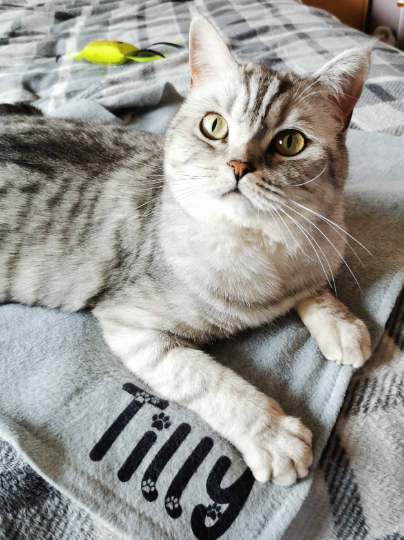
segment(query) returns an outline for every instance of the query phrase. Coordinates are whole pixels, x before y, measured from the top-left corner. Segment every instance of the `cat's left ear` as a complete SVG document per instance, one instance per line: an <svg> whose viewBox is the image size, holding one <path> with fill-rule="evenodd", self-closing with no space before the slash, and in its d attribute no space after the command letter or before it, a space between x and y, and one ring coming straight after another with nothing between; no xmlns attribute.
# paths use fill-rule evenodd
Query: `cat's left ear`
<svg viewBox="0 0 404 540"><path fill-rule="evenodd" d="M324 90L329 91L331 98L337 106L337 110L343 123L343 130L346 130L349 124L353 110L360 97L370 66L370 51L373 43L364 47L360 47L350 50L344 52L329 62L321 69L313 75L313 79L318 81Z"/></svg>
<svg viewBox="0 0 404 540"><path fill-rule="evenodd" d="M213 81L220 76L224 76L231 70L235 69L237 65L228 48L225 42L211 23L197 11L194 9L190 9L192 17L189 40L190 50L189 54L191 74L191 84L197 84L204 81Z"/></svg>

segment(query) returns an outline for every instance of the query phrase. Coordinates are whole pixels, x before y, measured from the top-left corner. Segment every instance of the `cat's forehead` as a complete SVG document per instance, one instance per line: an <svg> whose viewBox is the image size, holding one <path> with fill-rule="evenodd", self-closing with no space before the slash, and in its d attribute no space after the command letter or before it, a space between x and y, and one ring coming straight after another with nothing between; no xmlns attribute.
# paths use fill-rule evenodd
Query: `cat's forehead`
<svg viewBox="0 0 404 540"><path fill-rule="evenodd" d="M313 91L313 78L303 78L293 73L275 71L260 64L251 63L242 65L238 64L235 69L229 70L211 78L207 84L196 85L180 115L191 121L195 118L199 119L209 112L221 114L227 123L230 135L229 141L232 145L253 142L265 147L270 139L278 132L285 129L295 129L303 132L309 137L328 138L324 132L326 110L320 98L313 106L312 94L322 93Z"/></svg>
<svg viewBox="0 0 404 540"><path fill-rule="evenodd" d="M240 66L239 77L239 84L234 85L232 93L227 91L226 113L246 124L265 123L271 117L271 123L281 123L284 118L290 111L290 105L303 82L299 77L293 74L276 72L263 66L254 64L248 64Z"/></svg>

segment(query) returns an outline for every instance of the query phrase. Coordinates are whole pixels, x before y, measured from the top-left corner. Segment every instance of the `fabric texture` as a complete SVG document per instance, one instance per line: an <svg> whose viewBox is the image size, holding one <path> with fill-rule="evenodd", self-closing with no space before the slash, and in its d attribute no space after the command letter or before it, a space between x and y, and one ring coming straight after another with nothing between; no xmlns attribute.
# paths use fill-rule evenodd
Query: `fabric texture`
<svg viewBox="0 0 404 540"><path fill-rule="evenodd" d="M156 106L159 102L166 82L172 82L182 96L188 91L190 79L187 48L189 24L189 15L186 2L161 0L133 1L103 0L95 1L81 0L42 2L35 0L28 2L10 2L0 5L0 102L31 101L48 113L73 99L89 99L95 101L112 111ZM196 0L195 4L232 43L232 51L240 61L258 61L277 69L289 69L301 75L312 73L337 54L370 39L360 32L342 25L326 12L306 6L295 0L252 1L246 0ZM372 57L372 68L361 99L353 114L353 126L366 131L378 131L399 135L404 134L404 55L396 49L377 42ZM150 64L130 64L119 66L100 66L69 58L65 53L82 50L91 40L123 40L142 48L155 42L179 40L184 49L167 51L167 59ZM57 64L56 55L62 55Z"/></svg>
<svg viewBox="0 0 404 540"><path fill-rule="evenodd" d="M237 452L191 412L153 396L111 354L102 340L98 325L91 315L85 313L69 314L51 310L14 305L0 307L2 338L0 357L0 436L15 447L43 477L124 538L232 538L236 537L279 539L299 509L310 487L311 477L289 488L256 483ZM403 165L402 139L386 135L374 135L351 131L348 139L352 162L350 181L347 188L349 230L377 255L361 254L366 273L352 254L347 259L361 283L363 296L346 268L337 279L338 297L366 321L376 346L404 280L404 256L396 242L404 233L400 171ZM314 432L315 463L319 459L336 418L353 369L325 361L297 316L292 313L268 327L241 335L234 340L219 342L212 351L218 359L279 401L287 412L299 416ZM394 148L394 157L384 183L380 184L381 162L385 163Z"/></svg>
<svg viewBox="0 0 404 540"><path fill-rule="evenodd" d="M291 524L308 492L313 476L289 489L254 483L239 454L196 416L178 406L160 400L134 379L106 349L95 320L87 313L69 314L38 308L10 305L0 307L0 419L1 453L0 495L9 501L0 512L0 532L7 538L168 538L172 539L217 538L279 539L290 525L289 536L300 539L299 522ZM75 2L1 6L0 29L5 37L0 48L1 65L0 100L5 101L30 100L51 116L82 117L129 123L138 128L161 132L188 89L189 77L186 51L172 51L166 60L147 66L100 67L63 57L55 65L54 55L81 48L94 39L118 39L142 45L161 40L187 39L189 17L184 2L148 2L141 4L134 2ZM358 278L365 294L361 295L347 269L343 268L337 282L338 297L367 322L376 347L404 280L403 239L403 143L401 138L350 131L351 174L347 192L348 230L374 253L373 258L359 248L365 270L349 250L346 257ZM318 463L340 407L352 370L324 361L298 317L292 314L261 330L247 333L231 341L216 344L213 354L280 402L288 413L300 416L315 433L314 452ZM299 73L311 73L334 55L368 38L341 25L327 14L292 1L264 2L196 2L225 36L234 38L233 50L240 60L259 60L281 69L287 67ZM367 131L385 131L399 135L404 131L400 113L404 96L402 75L403 54L380 43L373 54L374 63L368 84L355 113L352 126ZM354 538L351 529L335 525L343 509L356 500L351 464L359 477L373 438L362 437L362 453L356 453L354 432L337 429L316 473L312 491L322 482L326 502L346 479L345 501L339 511L324 501L324 538ZM396 443L387 447L393 470L404 459ZM381 538L365 509L366 538ZM347 458L338 460L340 469L331 469L337 447ZM305 505L297 518L307 527L310 517ZM400 378L400 356L397 357L395 389ZM355 390L358 401L367 389L360 384ZM386 482L381 467L373 478ZM375 492L367 492L370 502L378 501ZM392 500L400 492L385 490ZM385 100L387 90L393 98Z"/></svg>
<svg viewBox="0 0 404 540"><path fill-rule="evenodd" d="M353 376L341 413L314 476L310 492L300 511L282 540L343 540L347 539L378 540L404 540L404 499L403 495L404 431L404 290L397 301L382 338L370 361Z"/></svg>
<svg viewBox="0 0 404 540"><path fill-rule="evenodd" d="M52 539L56 538L62 540L118 540L119 537L114 535L99 523L93 520L88 513L54 488L32 469L24 459L6 441L0 440L0 537L5 540L12 539L39 540Z"/></svg>

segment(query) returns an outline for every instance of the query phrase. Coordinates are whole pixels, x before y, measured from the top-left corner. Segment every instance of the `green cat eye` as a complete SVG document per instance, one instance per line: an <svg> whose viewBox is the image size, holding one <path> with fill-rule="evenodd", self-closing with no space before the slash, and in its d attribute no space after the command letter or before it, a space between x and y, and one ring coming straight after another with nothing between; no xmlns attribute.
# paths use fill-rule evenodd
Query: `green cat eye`
<svg viewBox="0 0 404 540"><path fill-rule="evenodd" d="M207 113L202 120L200 128L202 133L209 139L218 140L223 139L227 136L228 132L228 127L227 123L221 115L214 113Z"/></svg>
<svg viewBox="0 0 404 540"><path fill-rule="evenodd" d="M274 143L274 147L277 152L282 155L287 157L294 156L301 152L305 148L306 142L305 138L299 131L293 130L284 130L275 136Z"/></svg>

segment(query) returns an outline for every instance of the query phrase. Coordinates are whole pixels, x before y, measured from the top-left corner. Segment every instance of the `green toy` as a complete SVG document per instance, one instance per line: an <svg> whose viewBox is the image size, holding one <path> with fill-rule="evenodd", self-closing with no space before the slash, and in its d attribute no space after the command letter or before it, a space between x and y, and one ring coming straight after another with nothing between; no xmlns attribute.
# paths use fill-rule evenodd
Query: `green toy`
<svg viewBox="0 0 404 540"><path fill-rule="evenodd" d="M148 47L141 49L131 44L119 41L93 41L80 52L71 52L67 53L69 57L80 61L84 59L90 62L102 65L120 65L131 60L137 62L147 63L156 61L166 57L165 55ZM182 47L176 43L161 42L150 45L150 47L158 45L166 45L168 49L174 47L181 48ZM56 62L59 59L60 55L56 58Z"/></svg>

